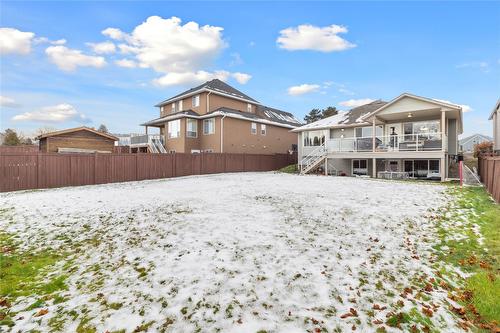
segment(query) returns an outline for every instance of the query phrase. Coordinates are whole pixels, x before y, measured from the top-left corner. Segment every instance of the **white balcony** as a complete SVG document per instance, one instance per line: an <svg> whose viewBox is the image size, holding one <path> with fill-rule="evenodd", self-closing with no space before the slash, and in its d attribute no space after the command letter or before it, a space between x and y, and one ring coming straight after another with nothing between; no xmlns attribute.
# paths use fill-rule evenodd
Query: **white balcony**
<svg viewBox="0 0 500 333"><path fill-rule="evenodd" d="M328 153L365 152L412 152L445 151L447 146L447 135L439 133L412 134L408 135L399 135L375 136L375 142L373 136L365 137L354 137L330 139L326 141L326 146Z"/></svg>

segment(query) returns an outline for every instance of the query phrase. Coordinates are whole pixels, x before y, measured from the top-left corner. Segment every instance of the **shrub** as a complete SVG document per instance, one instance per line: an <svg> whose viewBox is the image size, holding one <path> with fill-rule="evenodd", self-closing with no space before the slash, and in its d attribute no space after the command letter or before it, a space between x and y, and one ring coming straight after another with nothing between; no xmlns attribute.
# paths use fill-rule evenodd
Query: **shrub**
<svg viewBox="0 0 500 333"><path fill-rule="evenodd" d="M480 155L489 154L493 153L493 142L489 141L484 141L486 142L479 143L475 145L474 146L474 157L479 157Z"/></svg>

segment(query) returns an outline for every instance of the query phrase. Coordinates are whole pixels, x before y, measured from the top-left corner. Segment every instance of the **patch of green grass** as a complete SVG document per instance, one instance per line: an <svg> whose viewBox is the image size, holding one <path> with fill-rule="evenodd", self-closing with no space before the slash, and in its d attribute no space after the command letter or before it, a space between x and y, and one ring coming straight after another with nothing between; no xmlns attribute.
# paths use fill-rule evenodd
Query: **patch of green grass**
<svg viewBox="0 0 500 333"><path fill-rule="evenodd" d="M278 172L284 173L288 173L293 174L298 173L298 165L296 164L291 164L293 165L289 165L278 170Z"/></svg>
<svg viewBox="0 0 500 333"><path fill-rule="evenodd" d="M464 281L466 291L473 296L461 300L465 304L474 306L483 320L500 322L500 273L500 205L496 204L483 187L455 187L450 187L449 192L455 197L455 202L447 209L448 217L442 217L439 233L442 241L436 248L441 251L439 259L445 262L458 266L463 270L473 274ZM447 220L459 219L464 218L466 222L453 230L446 224ZM446 237L454 233L466 236L462 239L450 239ZM478 226L482 237L482 242L472 228L473 224Z"/></svg>
<svg viewBox="0 0 500 333"><path fill-rule="evenodd" d="M492 277L491 273L483 271L474 275L467 280L466 287L469 290L473 291L473 304L481 315L488 320L500 322L500 278L498 273L496 277Z"/></svg>
<svg viewBox="0 0 500 333"><path fill-rule="evenodd" d="M47 250L41 251L20 251L13 239L13 236L6 233L0 233L0 263L0 297L8 297L14 299L19 296L42 295L48 295L66 288L64 283L66 275L57 276L46 283L43 273L54 267L64 256Z"/></svg>

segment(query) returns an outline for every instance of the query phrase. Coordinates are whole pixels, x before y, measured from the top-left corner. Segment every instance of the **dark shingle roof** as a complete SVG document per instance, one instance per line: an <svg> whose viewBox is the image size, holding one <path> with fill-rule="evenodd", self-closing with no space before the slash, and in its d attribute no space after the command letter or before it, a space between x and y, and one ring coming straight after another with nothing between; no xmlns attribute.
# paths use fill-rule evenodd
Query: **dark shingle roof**
<svg viewBox="0 0 500 333"><path fill-rule="evenodd" d="M263 117L271 121L282 123L290 125L299 126L302 124L300 120L296 119L294 115L291 113L272 108L265 106L258 106L257 112Z"/></svg>
<svg viewBox="0 0 500 333"><path fill-rule="evenodd" d="M223 93L236 97L252 101L256 103L260 103L259 102L226 83L218 79L214 79L198 86L185 91L181 93L159 103L155 106L160 106L165 104L172 100L182 96L199 90L204 88Z"/></svg>
<svg viewBox="0 0 500 333"><path fill-rule="evenodd" d="M223 112L238 115L242 117L246 118L250 120L265 120L286 125L291 126L299 126L300 122L296 119L295 119L291 113L286 112L266 107L262 107L263 111L258 110L256 114L237 110L225 107L221 107L207 114L210 114L216 112Z"/></svg>
<svg viewBox="0 0 500 333"><path fill-rule="evenodd" d="M387 102L381 100L377 100L370 103L356 107L347 112L345 119L339 122L339 124L349 125L350 124L358 123L362 122L361 118L387 104Z"/></svg>

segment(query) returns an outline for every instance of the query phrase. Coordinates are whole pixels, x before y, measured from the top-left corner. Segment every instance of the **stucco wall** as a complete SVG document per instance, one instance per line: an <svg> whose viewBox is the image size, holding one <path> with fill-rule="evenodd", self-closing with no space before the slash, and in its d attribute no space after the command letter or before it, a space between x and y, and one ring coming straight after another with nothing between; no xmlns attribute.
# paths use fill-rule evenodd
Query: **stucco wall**
<svg viewBox="0 0 500 333"><path fill-rule="evenodd" d="M225 117L224 121L224 152L233 153L254 153L263 154L286 153L292 148L292 144L297 144L297 134L290 132L290 129L266 124L266 135L261 135L261 124L257 123L257 134L251 134L251 122L249 121Z"/></svg>

